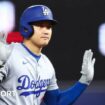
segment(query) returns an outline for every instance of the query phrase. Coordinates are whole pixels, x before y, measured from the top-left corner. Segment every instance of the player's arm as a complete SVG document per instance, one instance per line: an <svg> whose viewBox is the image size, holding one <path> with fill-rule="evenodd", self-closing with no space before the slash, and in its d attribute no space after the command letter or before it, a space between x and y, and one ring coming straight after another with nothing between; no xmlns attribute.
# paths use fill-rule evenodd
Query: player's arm
<svg viewBox="0 0 105 105"><path fill-rule="evenodd" d="M44 103L45 101L46 105L72 105L76 100L83 92L86 88L88 86L85 84L83 84L79 82L78 81L75 85L66 90L62 91L59 89L48 91L46 93L44 99Z"/></svg>
<svg viewBox="0 0 105 105"><path fill-rule="evenodd" d="M7 44L6 41L6 34L2 32L0 32L0 82L2 82L5 77L6 79L7 75L7 70L8 72L7 67L7 65L5 64L8 59L8 58L10 55L14 46L14 43L10 44Z"/></svg>
<svg viewBox="0 0 105 105"><path fill-rule="evenodd" d="M94 67L95 59L92 59L93 55L93 52L91 50L87 50L87 52L86 50L83 58L82 70L81 71L82 75L78 82L73 86L66 90L62 91L59 90L59 89L47 91L45 95L44 100L46 104L47 105L72 105L76 100L83 92L86 88L91 82L93 78L94 74Z"/></svg>

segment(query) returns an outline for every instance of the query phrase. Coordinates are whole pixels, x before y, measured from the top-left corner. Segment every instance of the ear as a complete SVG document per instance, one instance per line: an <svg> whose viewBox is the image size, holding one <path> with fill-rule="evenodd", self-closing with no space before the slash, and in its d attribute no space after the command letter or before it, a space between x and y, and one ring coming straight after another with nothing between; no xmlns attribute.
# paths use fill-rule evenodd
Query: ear
<svg viewBox="0 0 105 105"><path fill-rule="evenodd" d="M32 26L27 23L22 23L20 27L20 32L24 38L28 38L32 35L33 31L33 30Z"/></svg>

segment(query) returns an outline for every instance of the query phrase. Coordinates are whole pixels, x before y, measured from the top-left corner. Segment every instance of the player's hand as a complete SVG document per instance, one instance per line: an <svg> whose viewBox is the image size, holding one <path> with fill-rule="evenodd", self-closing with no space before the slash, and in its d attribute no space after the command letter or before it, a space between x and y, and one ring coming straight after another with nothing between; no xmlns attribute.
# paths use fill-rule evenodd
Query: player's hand
<svg viewBox="0 0 105 105"><path fill-rule="evenodd" d="M94 75L94 70L95 58L93 58L93 52L91 50L90 48L90 50L86 50L83 57L83 60L81 73L82 75L79 81L79 82L84 83L88 85L90 84L93 79Z"/></svg>

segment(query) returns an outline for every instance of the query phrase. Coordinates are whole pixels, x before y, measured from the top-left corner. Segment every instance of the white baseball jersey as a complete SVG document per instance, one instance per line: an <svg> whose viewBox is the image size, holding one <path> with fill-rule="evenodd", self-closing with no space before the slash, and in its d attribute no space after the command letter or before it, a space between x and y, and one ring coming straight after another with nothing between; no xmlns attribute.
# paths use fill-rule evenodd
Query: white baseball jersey
<svg viewBox="0 0 105 105"><path fill-rule="evenodd" d="M14 43L13 43L9 45L1 41L0 42L0 61L1 61L5 62L8 58L12 50L14 45L16 44Z"/></svg>
<svg viewBox="0 0 105 105"><path fill-rule="evenodd" d="M47 57L43 54L41 54L41 56L39 60L37 61L33 53L32 55L22 44L16 43L14 46L10 56L9 57L3 69L4 69L6 73L6 77L0 84L0 101L0 105L40 105L45 93L47 90L51 90L58 89L57 83L56 82L55 71L51 63ZM7 93L6 95L1 94L1 93L10 92L9 97ZM10 93L13 92L12 94Z"/></svg>

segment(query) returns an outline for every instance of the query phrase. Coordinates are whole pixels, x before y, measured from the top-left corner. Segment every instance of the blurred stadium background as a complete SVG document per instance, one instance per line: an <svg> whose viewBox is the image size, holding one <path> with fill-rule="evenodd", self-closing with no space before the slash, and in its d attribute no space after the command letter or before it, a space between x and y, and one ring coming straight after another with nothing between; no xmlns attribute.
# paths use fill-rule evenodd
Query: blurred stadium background
<svg viewBox="0 0 105 105"><path fill-rule="evenodd" d="M105 105L105 0L52 0L20 0L22 1L16 0L0 0L0 31L6 31L8 34L8 43L10 43L11 39L17 41L21 42L22 38L18 32L19 30L19 19L24 9L29 6L35 4L43 4L48 6L52 9L54 16L55 19L58 20L58 25L54 27L53 37L52 38L51 42L43 51L50 59L52 62L55 68L58 81L58 83L61 89L65 89L74 84L79 79L81 75L80 73L82 62L82 58L85 50L88 49L92 49L94 53L94 57L96 58L95 69L95 74L93 82L91 84L83 94L79 98L74 105Z"/></svg>

